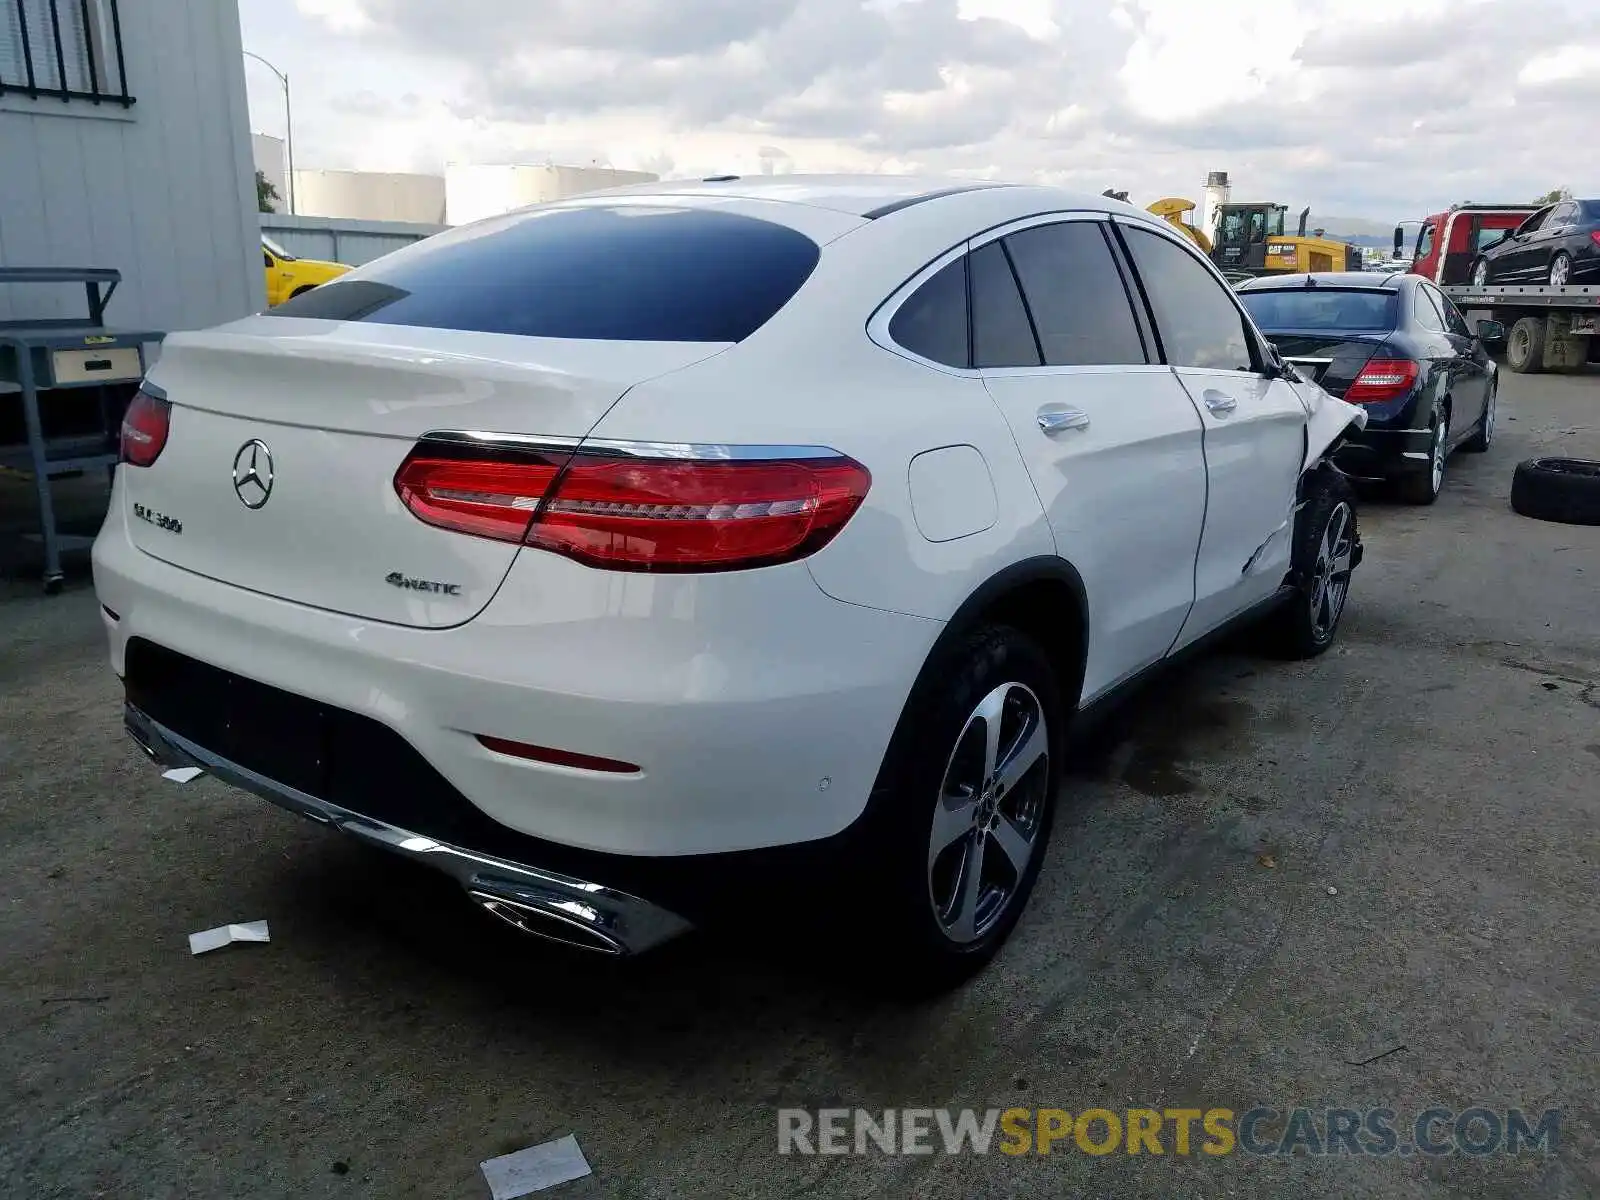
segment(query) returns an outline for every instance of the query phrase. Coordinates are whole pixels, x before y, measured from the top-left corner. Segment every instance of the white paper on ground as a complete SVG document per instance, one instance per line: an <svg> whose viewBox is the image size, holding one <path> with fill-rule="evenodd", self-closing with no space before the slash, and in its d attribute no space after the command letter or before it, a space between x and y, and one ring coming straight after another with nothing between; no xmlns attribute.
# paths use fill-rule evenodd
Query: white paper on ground
<svg viewBox="0 0 1600 1200"><path fill-rule="evenodd" d="M187 783L204 774L203 768L191 766L170 769L162 773L164 778L181 784Z"/></svg>
<svg viewBox="0 0 1600 1200"><path fill-rule="evenodd" d="M493 1200L510 1200L591 1174L591 1169L572 1134L559 1139L481 1162L480 1167L491 1189Z"/></svg>
<svg viewBox="0 0 1600 1200"><path fill-rule="evenodd" d="M189 942L192 955L197 955L217 949L235 942L252 942L265 943L270 941L267 922L261 921L231 924L189 935Z"/></svg>

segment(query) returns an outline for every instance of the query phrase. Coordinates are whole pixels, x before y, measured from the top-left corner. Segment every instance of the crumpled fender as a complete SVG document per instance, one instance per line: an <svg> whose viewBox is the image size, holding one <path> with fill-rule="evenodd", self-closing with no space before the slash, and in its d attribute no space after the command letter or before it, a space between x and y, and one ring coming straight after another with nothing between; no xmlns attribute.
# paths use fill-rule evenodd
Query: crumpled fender
<svg viewBox="0 0 1600 1200"><path fill-rule="evenodd" d="M1302 474L1316 467L1349 429L1363 430L1367 424L1368 414L1363 408L1333 397L1316 384L1302 383L1295 385L1308 409L1308 417L1305 459L1302 464Z"/></svg>

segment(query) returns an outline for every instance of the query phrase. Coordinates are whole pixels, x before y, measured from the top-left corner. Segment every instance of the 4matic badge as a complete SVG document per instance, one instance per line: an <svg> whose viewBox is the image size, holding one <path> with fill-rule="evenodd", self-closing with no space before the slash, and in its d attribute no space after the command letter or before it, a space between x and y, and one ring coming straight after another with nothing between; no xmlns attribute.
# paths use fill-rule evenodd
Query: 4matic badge
<svg viewBox="0 0 1600 1200"><path fill-rule="evenodd" d="M459 584L420 579L407 576L399 572L392 572L386 576L386 583L404 590L417 591L454 597L461 596L461 588Z"/></svg>

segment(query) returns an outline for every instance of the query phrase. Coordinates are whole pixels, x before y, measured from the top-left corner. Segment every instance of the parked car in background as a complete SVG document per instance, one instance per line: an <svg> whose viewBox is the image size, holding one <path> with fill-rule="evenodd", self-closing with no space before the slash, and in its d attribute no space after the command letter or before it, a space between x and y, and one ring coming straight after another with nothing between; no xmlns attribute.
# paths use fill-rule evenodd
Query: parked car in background
<svg viewBox="0 0 1600 1200"><path fill-rule="evenodd" d="M1409 269L1441 286L1465 285L1470 281L1473 265L1481 252L1521 224L1537 209L1536 205L1458 205L1445 212L1434 214L1422 221L1414 242ZM1394 232L1394 255L1400 259L1404 246L1404 229L1398 226Z"/></svg>
<svg viewBox="0 0 1600 1200"><path fill-rule="evenodd" d="M1434 285L1413 274L1370 275L1346 273L1259 279L1237 289L1242 302L1283 358L1333 395L1362 406L1369 413L1365 429L1350 436L1336 458L1337 466L1356 477L1391 481L1407 502L1431 505L1440 493L1449 456L1454 450L1487 451L1494 437L1497 388L1496 368L1483 341L1504 338L1504 328L1487 320L1472 331L1455 305Z"/></svg>
<svg viewBox="0 0 1600 1200"><path fill-rule="evenodd" d="M1567 199L1537 211L1506 236L1481 251L1472 268L1471 282L1476 287L1502 283L1536 284L1557 287L1600 280L1600 200Z"/></svg>
<svg viewBox="0 0 1600 1200"><path fill-rule="evenodd" d="M340 263L299 258L289 253L269 238L262 236L262 242L268 307L273 307L348 272L352 268Z"/></svg>
<svg viewBox="0 0 1600 1200"><path fill-rule="evenodd" d="M1066 725L1218 633L1253 621L1276 654L1311 658L1333 643L1361 548L1349 485L1325 456L1366 415L1284 368L1212 264L1166 222L1113 201L1046 189L893 177L788 177L654 184L541 206L461 227L389 255L271 311L213 331L174 334L129 413L110 515L94 548L95 582L132 733L154 758L187 764L453 876L482 908L526 931L611 954L639 951L733 908L716 881L789 882L786 913L832 915L839 937L900 979L948 984L978 968L1010 934L1038 877L1061 784Z"/></svg>

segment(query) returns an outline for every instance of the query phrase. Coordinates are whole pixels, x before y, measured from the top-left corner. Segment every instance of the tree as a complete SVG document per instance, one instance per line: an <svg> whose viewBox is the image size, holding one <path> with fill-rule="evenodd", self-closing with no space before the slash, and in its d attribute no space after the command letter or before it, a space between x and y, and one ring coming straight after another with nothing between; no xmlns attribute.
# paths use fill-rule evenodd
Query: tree
<svg viewBox="0 0 1600 1200"><path fill-rule="evenodd" d="M1570 188L1564 187L1554 189L1537 198L1534 202L1537 206L1541 207L1555 203L1570 197L1571 193Z"/></svg>
<svg viewBox="0 0 1600 1200"><path fill-rule="evenodd" d="M269 213L277 211L272 202L282 199L273 183L269 181L261 170L256 170L255 175L255 180L259 211Z"/></svg>

